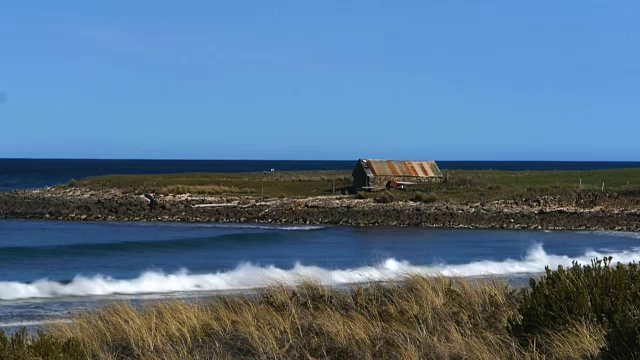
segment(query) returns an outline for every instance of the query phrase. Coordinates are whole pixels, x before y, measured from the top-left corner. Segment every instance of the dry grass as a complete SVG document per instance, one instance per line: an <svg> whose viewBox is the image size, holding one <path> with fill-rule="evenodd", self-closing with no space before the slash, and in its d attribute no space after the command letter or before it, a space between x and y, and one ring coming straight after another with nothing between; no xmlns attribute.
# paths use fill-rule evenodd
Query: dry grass
<svg viewBox="0 0 640 360"><path fill-rule="evenodd" d="M175 174L145 175L112 175L87 178L71 182L67 186L74 187L83 187L91 189L109 189L116 188L139 193L163 191L173 189L177 186L195 188L215 186L245 190L250 189L256 193L264 190L264 195L273 197L283 194L290 196L329 195L333 193L334 183L338 194L353 184L349 172L341 171L301 171L299 172L237 173L224 174L220 173L197 173Z"/></svg>
<svg viewBox="0 0 640 360"><path fill-rule="evenodd" d="M606 346L605 332L599 325L579 322L566 327L563 331L549 331L541 337L541 344L545 353L554 354L554 357L562 359L594 358L600 355L600 350Z"/></svg>
<svg viewBox="0 0 640 360"><path fill-rule="evenodd" d="M253 189L247 188L238 188L234 186L215 186L197 185L193 186L181 185L174 185L172 186L166 186L155 189L155 193L163 195L167 195L174 194L172 195L185 194L211 195L228 194L251 194L257 192Z"/></svg>
<svg viewBox="0 0 640 360"><path fill-rule="evenodd" d="M273 286L253 295L224 295L205 301L191 302L175 301L155 303L136 308L126 303L117 303L97 311L80 314L74 323L57 325L50 330L53 336L60 339L78 339L90 358L111 359L222 359L243 358L266 359L486 359L561 359L590 357L597 355L604 342L603 332L597 326L577 323L562 331L551 329L531 342L522 344L509 333L509 322L518 317L519 292L499 281L485 280L469 280L412 276L403 281L390 284L369 284L338 290L307 282L296 288Z"/></svg>

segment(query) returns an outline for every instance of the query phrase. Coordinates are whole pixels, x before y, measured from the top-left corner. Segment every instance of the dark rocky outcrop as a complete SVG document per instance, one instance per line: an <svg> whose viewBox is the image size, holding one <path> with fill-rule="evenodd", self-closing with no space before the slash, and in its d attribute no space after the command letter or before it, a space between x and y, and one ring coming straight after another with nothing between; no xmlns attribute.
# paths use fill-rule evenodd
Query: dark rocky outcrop
<svg viewBox="0 0 640 360"><path fill-rule="evenodd" d="M474 204L464 204L442 201L428 204L408 201L387 203L378 203L371 199L356 199L346 196L295 199L289 198L269 199L260 204L259 198L224 196L170 196L154 195L155 204L151 207L149 198L141 194L128 193L118 190L92 190L81 188L50 188L0 193L0 218L115 221L185 221L282 223L291 224L325 224L367 226L408 226L529 229L599 229L629 231L640 231L640 206L624 194L580 194L571 199L544 196L519 200L486 202Z"/></svg>

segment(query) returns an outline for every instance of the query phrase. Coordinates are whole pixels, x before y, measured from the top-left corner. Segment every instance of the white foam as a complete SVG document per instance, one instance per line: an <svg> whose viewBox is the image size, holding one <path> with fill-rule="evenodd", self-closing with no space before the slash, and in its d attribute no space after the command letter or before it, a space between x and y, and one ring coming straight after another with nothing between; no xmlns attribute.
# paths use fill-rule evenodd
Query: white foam
<svg viewBox="0 0 640 360"><path fill-rule="evenodd" d="M6 322L0 322L0 328L15 327L36 326L48 324L59 323L69 323L73 322L69 319L49 319L45 320L26 321Z"/></svg>
<svg viewBox="0 0 640 360"><path fill-rule="evenodd" d="M148 271L133 279L116 279L104 276L77 276L70 282L65 284L45 279L30 283L0 281L0 300L12 300L34 298L48 298L78 296L100 296L118 294L156 294L180 292L229 290L259 288L277 282L293 285L304 279L313 279L325 284L335 285L371 281L381 281L396 280L411 274L458 276L477 276L523 274L541 273L547 265L555 269L558 265L569 266L575 261L586 265L594 258L613 257L614 261L626 263L640 260L640 249L615 252L597 252L590 249L580 256L574 257L546 253L540 243L531 248L523 258L498 261L483 260L462 264L413 265L406 261L400 261L390 258L375 266L367 266L351 269L328 269L320 267L297 264L292 269L284 269L273 266L262 267L250 264L242 264L231 271L205 274L191 274L185 270L169 274L156 271Z"/></svg>
<svg viewBox="0 0 640 360"><path fill-rule="evenodd" d="M247 223L185 223L175 222L177 223L164 222L161 226L168 227L213 228L244 229L274 230L289 231L307 231L324 229L328 226L314 225L287 225L269 224ZM140 226L155 226L158 224L140 222L142 223L134 223Z"/></svg>
<svg viewBox="0 0 640 360"><path fill-rule="evenodd" d="M294 231L303 231L318 230L326 228L326 226L312 225L272 225L250 224L215 224L210 227L223 228L227 228L254 229L271 230Z"/></svg>
<svg viewBox="0 0 640 360"><path fill-rule="evenodd" d="M593 235L612 237L620 237L625 238L640 239L640 232L630 232L616 231L604 230L600 230L598 231L585 231L579 232L580 234Z"/></svg>

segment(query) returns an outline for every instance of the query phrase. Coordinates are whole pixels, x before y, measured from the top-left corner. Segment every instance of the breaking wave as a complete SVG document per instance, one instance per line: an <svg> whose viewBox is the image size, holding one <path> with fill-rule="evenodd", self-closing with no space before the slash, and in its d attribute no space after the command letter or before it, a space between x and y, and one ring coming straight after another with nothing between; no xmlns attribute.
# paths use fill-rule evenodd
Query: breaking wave
<svg viewBox="0 0 640 360"><path fill-rule="evenodd" d="M253 229L268 230L291 231L312 231L325 229L329 226L317 225L296 225L274 224L246 223L198 223L166 222L161 224L164 227L201 228L211 228L234 229ZM158 224L141 222L132 222L131 224L139 226L156 226Z"/></svg>
<svg viewBox="0 0 640 360"><path fill-rule="evenodd" d="M37 326L56 323L70 323L73 321L69 319L50 319L46 320L38 320L26 321L4 322L0 322L0 328L17 327Z"/></svg>
<svg viewBox="0 0 640 360"><path fill-rule="evenodd" d="M170 274L154 271L145 272L135 279L116 279L101 275L89 277L79 276L65 283L43 279L30 283L5 281L0 283L0 300L13 300L33 298L54 298L58 297L151 294L202 291L235 290L257 288L276 283L294 285L305 279L312 279L328 285L335 285L373 281L384 281L397 280L405 276L414 274L454 276L480 276L526 274L541 273L547 265L555 269L558 265L569 266L575 261L585 264L596 258L612 256L614 261L623 263L640 260L640 249L614 252L600 252L589 250L577 257L549 254L544 249L540 243L531 247L523 258L498 261L483 260L462 264L446 264L416 265L390 258L375 266L367 266L350 269L329 269L296 263L291 269L284 269L273 266L262 267L247 263L242 264L230 271L205 274L191 274L185 270Z"/></svg>

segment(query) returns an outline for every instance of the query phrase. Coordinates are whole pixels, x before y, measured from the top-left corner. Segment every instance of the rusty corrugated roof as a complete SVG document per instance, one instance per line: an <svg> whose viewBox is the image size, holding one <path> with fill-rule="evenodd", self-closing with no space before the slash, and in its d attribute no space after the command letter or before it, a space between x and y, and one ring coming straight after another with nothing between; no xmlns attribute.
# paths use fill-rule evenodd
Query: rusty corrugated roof
<svg viewBox="0 0 640 360"><path fill-rule="evenodd" d="M442 177L442 174L435 161L406 161L390 160L368 159L363 159L360 161L363 161L375 176L387 176L410 177Z"/></svg>

